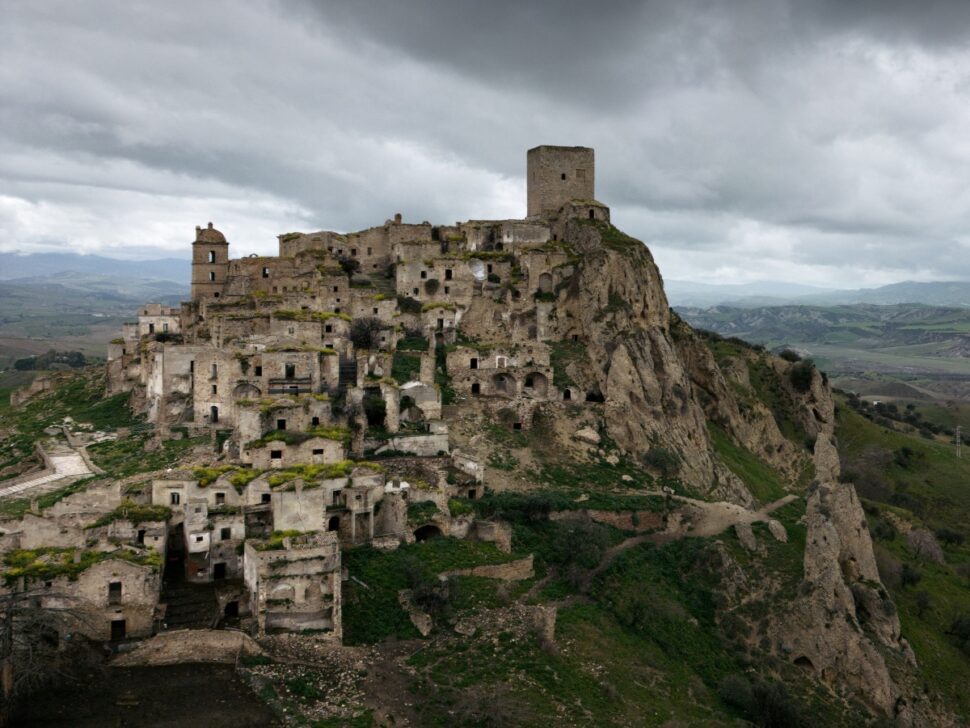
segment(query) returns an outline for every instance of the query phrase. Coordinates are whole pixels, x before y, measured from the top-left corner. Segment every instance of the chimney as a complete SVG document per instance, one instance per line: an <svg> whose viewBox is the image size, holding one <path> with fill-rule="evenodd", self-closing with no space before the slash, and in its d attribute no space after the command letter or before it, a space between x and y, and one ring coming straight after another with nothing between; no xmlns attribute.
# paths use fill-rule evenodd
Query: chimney
<svg viewBox="0 0 970 728"><path fill-rule="evenodd" d="M208 222L208 229L213 229L213 224L212 222Z"/></svg>
<svg viewBox="0 0 970 728"><path fill-rule="evenodd" d="M394 218L394 223L397 224L401 224L402 222L402 214L400 213L395 213Z"/></svg>

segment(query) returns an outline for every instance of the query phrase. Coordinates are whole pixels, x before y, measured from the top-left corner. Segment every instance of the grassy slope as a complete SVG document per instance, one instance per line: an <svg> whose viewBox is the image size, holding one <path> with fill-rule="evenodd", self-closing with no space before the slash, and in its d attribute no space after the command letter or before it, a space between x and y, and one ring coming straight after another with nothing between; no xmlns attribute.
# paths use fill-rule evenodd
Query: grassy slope
<svg viewBox="0 0 970 728"><path fill-rule="evenodd" d="M838 434L844 465L851 469L860 458L875 448L892 451L907 447L916 453L915 461L908 468L892 463L882 471L892 487L892 495L878 503L867 501L867 514L871 531L876 532L882 511L890 510L919 526L932 528L947 527L969 535L967 526L970 518L970 458L957 459L951 446L880 427L843 405L838 410ZM919 659L921 673L929 687L943 694L945 702L965 718L970 717L970 696L966 689L970 682L970 656L960 651L946 633L954 617L959 613L970 614L970 585L953 572L956 565L970 561L970 543L955 547L945 546L946 565L936 565L918 561L908 552L903 535L875 540L877 548L885 549L902 562L922 571L922 581L907 588L889 585L899 610L904 635L911 643ZM920 617L916 595L926 591L933 605ZM909 508L886 504L889 500L909 504Z"/></svg>
<svg viewBox="0 0 970 728"><path fill-rule="evenodd" d="M733 443L724 431L717 426L709 424L709 430L715 451L725 464L744 482L760 504L765 505L784 496L786 491L781 478L774 470L746 449Z"/></svg>

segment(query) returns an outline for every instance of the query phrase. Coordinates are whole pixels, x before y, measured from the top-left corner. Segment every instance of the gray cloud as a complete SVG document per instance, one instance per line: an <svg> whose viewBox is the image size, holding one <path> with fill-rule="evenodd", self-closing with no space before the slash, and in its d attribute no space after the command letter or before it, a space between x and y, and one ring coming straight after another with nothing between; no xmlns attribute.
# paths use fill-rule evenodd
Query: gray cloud
<svg viewBox="0 0 970 728"><path fill-rule="evenodd" d="M524 150L541 142L596 146L598 197L612 206L616 223L649 244L667 277L712 280L788 279L827 285L874 284L907 278L970 277L970 192L964 180L970 154L964 131L970 127L970 5L963 2L711 2L474 2L234 2L136 3L7 2L0 40L0 249L74 249L123 255L150 250L184 254L195 224L212 220L227 233L237 254L275 249L274 234L300 228L356 229L380 223L398 210L411 220L524 215Z"/></svg>

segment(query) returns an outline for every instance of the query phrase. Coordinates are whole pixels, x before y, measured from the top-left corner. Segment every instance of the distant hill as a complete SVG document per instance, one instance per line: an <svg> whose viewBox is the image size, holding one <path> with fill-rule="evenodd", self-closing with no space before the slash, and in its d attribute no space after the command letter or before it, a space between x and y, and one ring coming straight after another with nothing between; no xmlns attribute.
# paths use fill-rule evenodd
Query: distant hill
<svg viewBox="0 0 970 728"><path fill-rule="evenodd" d="M187 285L170 281L139 278L126 274L105 274L62 272L58 274L0 281L0 370L14 359L41 353L52 348L63 350L79 350L90 356L104 356L106 343L119 335L121 322L135 320L140 305L146 302L156 302L174 306L188 297L189 289Z"/></svg>
<svg viewBox="0 0 970 728"><path fill-rule="evenodd" d="M777 350L789 347L815 359L823 368L834 374L877 373L901 377L970 382L970 308L951 306L946 307L908 304L861 304L826 306L767 306L763 307L719 306L705 308L677 307L677 311L691 326L716 332L726 337L736 337Z"/></svg>
<svg viewBox="0 0 970 728"><path fill-rule="evenodd" d="M63 290L63 294L69 291L74 299L78 293L85 298L85 304L98 306L96 299L103 303L114 301L138 304L148 302L157 302L175 305L189 294L189 286L182 282L114 274L83 273L72 271L67 271L51 275L12 279L0 282L0 290L27 289L47 289L56 292Z"/></svg>
<svg viewBox="0 0 970 728"><path fill-rule="evenodd" d="M930 282L902 282L875 288L851 290L828 289L789 283L759 282L744 284L703 284L672 280L664 282L670 305L700 308L724 305L737 307L754 308L769 306L806 305L828 306L858 304L888 305L910 303L944 306L970 307L970 281Z"/></svg>
<svg viewBox="0 0 970 728"><path fill-rule="evenodd" d="M741 284L709 284L665 279L664 288L671 306L707 307L721 305L780 305L793 302L805 296L839 293L839 290L804 285L763 281Z"/></svg>
<svg viewBox="0 0 970 728"><path fill-rule="evenodd" d="M184 282L189 282L191 265L189 259L167 258L148 260L123 260L95 255L82 255L74 253L36 253L30 254L0 253L0 280L7 280L42 277L57 275L67 272L90 273L106 276L130 276L144 279Z"/></svg>

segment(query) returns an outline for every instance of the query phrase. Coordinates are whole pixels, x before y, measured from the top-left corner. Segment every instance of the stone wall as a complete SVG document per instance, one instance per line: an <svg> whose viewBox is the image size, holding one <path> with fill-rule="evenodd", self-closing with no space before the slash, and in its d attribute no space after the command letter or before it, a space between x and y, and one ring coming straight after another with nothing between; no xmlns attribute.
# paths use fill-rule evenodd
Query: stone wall
<svg viewBox="0 0 970 728"><path fill-rule="evenodd" d="M555 214L565 204L572 200L595 200L594 175L595 171L594 152L592 148L578 147L540 146L529 150L527 154L527 213L528 217Z"/></svg>

